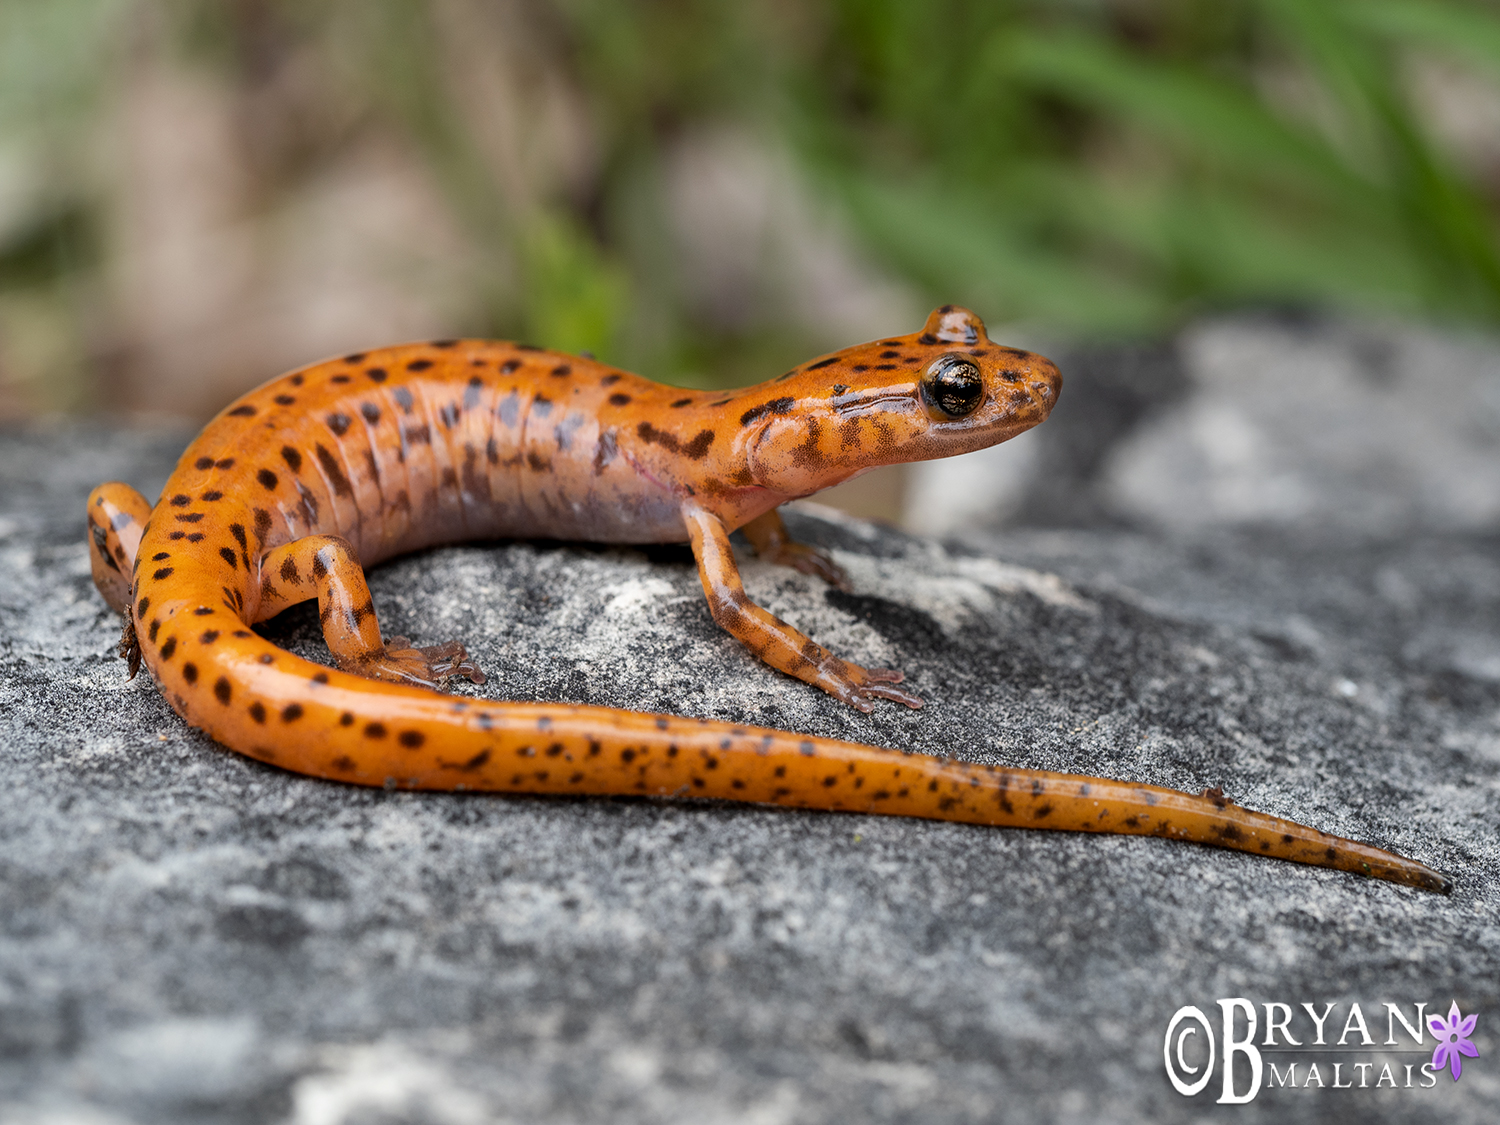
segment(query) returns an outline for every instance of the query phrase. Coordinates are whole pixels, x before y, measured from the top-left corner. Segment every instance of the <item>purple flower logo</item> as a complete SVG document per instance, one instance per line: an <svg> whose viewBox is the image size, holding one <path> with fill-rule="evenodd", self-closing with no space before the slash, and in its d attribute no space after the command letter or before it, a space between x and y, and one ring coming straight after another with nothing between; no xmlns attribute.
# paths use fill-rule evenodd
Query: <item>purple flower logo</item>
<svg viewBox="0 0 1500 1125"><path fill-rule="evenodd" d="M1438 1042L1433 1054L1431 1065L1434 1070L1441 1070L1446 1066L1450 1069L1454 1082L1460 1078L1462 1071L1461 1055L1477 1059L1478 1051L1469 1038L1477 1024L1477 1014L1463 1017L1455 1000L1451 1006L1447 1019L1435 1016L1429 1018L1428 1025Z"/></svg>

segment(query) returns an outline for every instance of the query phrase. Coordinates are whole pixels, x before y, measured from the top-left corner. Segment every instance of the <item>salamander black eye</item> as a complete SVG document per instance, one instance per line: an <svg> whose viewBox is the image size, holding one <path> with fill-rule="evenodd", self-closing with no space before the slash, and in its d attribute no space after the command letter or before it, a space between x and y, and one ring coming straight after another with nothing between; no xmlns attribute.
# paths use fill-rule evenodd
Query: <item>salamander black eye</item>
<svg viewBox="0 0 1500 1125"><path fill-rule="evenodd" d="M938 358L928 368L921 380L921 391L925 402L939 413L949 418L958 418L970 414L978 407L984 396L983 379L976 365L963 356L950 354Z"/></svg>

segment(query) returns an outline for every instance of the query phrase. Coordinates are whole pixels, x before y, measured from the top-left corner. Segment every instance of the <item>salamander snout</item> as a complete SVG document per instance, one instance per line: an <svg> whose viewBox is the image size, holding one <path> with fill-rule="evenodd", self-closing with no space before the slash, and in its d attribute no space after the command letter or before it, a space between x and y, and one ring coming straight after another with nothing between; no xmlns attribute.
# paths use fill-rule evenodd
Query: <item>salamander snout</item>
<svg viewBox="0 0 1500 1125"><path fill-rule="evenodd" d="M1040 355L1033 355L1027 378L1027 386L1039 403L1044 404L1048 413L1055 406L1062 388L1062 375L1052 361Z"/></svg>

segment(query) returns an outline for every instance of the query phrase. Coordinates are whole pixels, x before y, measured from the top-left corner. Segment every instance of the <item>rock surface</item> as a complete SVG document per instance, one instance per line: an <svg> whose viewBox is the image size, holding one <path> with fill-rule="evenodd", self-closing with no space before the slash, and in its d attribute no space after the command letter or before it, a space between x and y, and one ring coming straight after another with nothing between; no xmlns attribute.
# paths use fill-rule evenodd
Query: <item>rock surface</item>
<svg viewBox="0 0 1500 1125"><path fill-rule="evenodd" d="M731 719L986 761L1131 778L1194 791L1217 784L1235 801L1417 856L1456 877L1450 899L1337 873L1151 839L1078 836L689 802L539 799L368 791L289 775L228 753L180 722L145 677L129 683L112 651L119 627L92 589L82 535L82 499L97 481L123 478L154 494L187 437L72 428L0 434L0 983L0 1120L17 1125L98 1125L566 1122L1491 1122L1500 1093L1500 548L1492 531L1457 529L1426 539L1261 531L1020 530L935 543L804 508L792 530L835 551L854 579L851 595L746 558L751 595L851 659L904 667L930 706L860 715L757 664L710 621L688 552L506 543L446 549L381 567L371 582L385 628L429 643L461 636L492 676L484 696L583 701ZM1221 997L1290 1005L1292 1034L1311 1042L1301 1003L1332 1004L1330 1045L1359 1002L1376 1046L1364 1053L1264 1055L1298 1063L1298 1088L1261 1089L1251 1104L1216 1106L1221 1077L1190 1099L1168 1085L1162 1039L1174 1011L1194 1004L1218 1023ZM1445 1015L1451 1000L1480 1019L1461 1081L1373 1089L1381 1063L1421 1064L1434 1044L1383 1055L1388 1001ZM325 660L314 613L303 607L264 627L280 644ZM1327 1088L1300 1088L1313 1060ZM1351 1064L1375 1060L1363 1090Z"/></svg>

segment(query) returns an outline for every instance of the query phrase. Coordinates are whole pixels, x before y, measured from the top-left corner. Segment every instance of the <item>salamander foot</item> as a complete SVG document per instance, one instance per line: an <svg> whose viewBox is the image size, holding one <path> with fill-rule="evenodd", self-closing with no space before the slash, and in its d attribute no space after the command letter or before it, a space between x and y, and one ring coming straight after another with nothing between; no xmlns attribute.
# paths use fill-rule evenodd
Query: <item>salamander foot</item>
<svg viewBox="0 0 1500 1125"><path fill-rule="evenodd" d="M802 573L820 578L836 589L847 592L853 590L845 570L837 564L829 553L819 548L793 541L783 543L772 549L761 553L761 557L776 564L792 567Z"/></svg>
<svg viewBox="0 0 1500 1125"><path fill-rule="evenodd" d="M462 676L477 684L486 683L486 676L469 657L463 644L456 641L434 646L414 647L407 637L398 636L388 639L382 651L339 664L346 671L390 682L440 689L453 677Z"/></svg>
<svg viewBox="0 0 1500 1125"><path fill-rule="evenodd" d="M923 698L896 686L904 680L904 674L895 669L870 669L845 661L839 661L845 674L834 678L832 685L822 680L819 684L840 700L866 713L872 712L876 698L901 703L914 709L924 706Z"/></svg>

